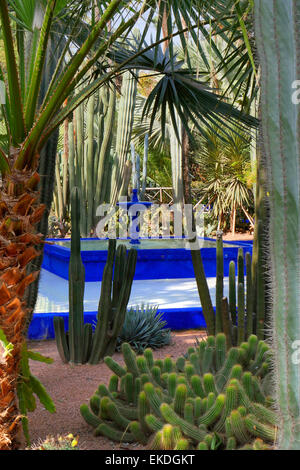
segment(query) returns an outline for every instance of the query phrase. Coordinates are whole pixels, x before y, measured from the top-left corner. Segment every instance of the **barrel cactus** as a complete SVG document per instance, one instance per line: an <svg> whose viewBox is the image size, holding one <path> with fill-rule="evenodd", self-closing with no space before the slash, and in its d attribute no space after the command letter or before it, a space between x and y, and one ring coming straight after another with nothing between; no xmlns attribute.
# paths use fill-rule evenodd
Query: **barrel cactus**
<svg viewBox="0 0 300 470"><path fill-rule="evenodd" d="M197 346L189 348L186 355L179 358L175 361L169 358L154 360L152 350L147 348L143 354L137 356L128 343L123 343L122 349L125 365L121 366L110 357L105 357L105 363L113 372L108 386L100 385L88 404L83 404L80 409L82 415L86 422L94 428L95 435L101 435L115 441L138 442L152 449L187 450L228 449L249 448L269 448L275 440L277 416L272 408L273 400L270 394L270 374L269 370L271 355L268 345L253 335L239 346L226 351L226 336L221 332L216 337L210 336L204 341L199 342Z"/></svg>

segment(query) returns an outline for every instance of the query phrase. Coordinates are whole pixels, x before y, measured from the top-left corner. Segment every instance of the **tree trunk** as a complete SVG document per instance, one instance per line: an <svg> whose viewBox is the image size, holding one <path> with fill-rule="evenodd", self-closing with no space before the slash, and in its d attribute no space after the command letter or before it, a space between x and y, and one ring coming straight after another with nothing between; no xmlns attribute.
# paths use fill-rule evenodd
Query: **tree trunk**
<svg viewBox="0 0 300 470"><path fill-rule="evenodd" d="M27 265L39 255L36 247L41 244L42 236L37 234L36 226L41 219L44 212L45 206L39 203L39 195L37 191L37 186L39 182L39 177L37 173L32 171L24 172L13 170L9 177L4 178L0 207L0 268L1 272L0 283L0 328L5 336L7 342L13 346L12 352L2 356L0 375L0 450L13 449L18 447L18 434L20 419L15 392L19 375L19 371L22 347L26 339L25 335L28 310L24 296L27 286L31 284L37 276L37 272L27 273Z"/></svg>

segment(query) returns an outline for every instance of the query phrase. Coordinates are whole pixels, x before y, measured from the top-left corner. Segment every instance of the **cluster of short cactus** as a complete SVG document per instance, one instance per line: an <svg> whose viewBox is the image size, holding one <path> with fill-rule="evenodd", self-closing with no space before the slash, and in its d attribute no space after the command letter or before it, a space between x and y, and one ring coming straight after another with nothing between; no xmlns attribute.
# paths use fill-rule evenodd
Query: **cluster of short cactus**
<svg viewBox="0 0 300 470"><path fill-rule="evenodd" d="M66 435L53 437L55 436L49 436L44 440L42 440L36 444L26 450L41 450L48 451L55 450L53 451L60 450L58 451L67 450L78 450L78 438L73 436L73 434Z"/></svg>
<svg viewBox="0 0 300 470"><path fill-rule="evenodd" d="M176 362L169 358L154 360L151 349L146 349L143 355L137 356L127 343L123 343L122 348L125 366L121 366L110 357L105 358L106 365L113 371L108 388L102 383L90 401L90 407L84 403L79 410L86 422L95 428L95 435L102 435L116 441L132 442L137 441L154 449L174 449L178 450L193 449L204 450L208 449L267 448L274 442L276 429L276 413L272 410L273 400L269 395L270 381L269 366L271 353L268 345L253 335L238 347L233 347L227 351L225 334L221 333L215 337L211 336L188 349L186 356L179 357Z"/></svg>

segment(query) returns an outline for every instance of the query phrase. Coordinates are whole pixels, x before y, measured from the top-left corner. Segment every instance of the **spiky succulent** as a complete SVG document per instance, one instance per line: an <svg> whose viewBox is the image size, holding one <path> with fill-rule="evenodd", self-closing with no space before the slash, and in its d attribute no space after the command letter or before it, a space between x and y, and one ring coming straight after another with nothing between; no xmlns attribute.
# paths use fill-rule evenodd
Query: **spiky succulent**
<svg viewBox="0 0 300 470"><path fill-rule="evenodd" d="M117 441L133 442L137 441L153 449L190 449L205 450L209 449L264 448L269 448L275 440L277 416L272 408L273 402L270 392L270 374L269 365L271 352L267 344L253 335L239 346L226 351L226 336L221 333L215 337L211 336L194 347L188 348L187 357L179 357L176 362L169 358L154 360L151 348L146 349L142 355L137 356L127 342L122 345L125 366L121 366L110 357L105 358L106 365L113 371L108 388L102 383L90 401L90 407L86 404L81 406L81 413L86 422L95 428L95 435L102 435Z"/></svg>

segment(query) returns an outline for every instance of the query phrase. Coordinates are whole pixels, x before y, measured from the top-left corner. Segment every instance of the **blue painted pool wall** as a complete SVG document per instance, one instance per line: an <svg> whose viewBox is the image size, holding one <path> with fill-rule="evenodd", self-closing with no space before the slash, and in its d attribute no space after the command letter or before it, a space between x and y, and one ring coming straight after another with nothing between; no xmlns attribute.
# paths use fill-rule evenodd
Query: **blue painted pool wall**
<svg viewBox="0 0 300 470"><path fill-rule="evenodd" d="M191 255L190 251L182 248L175 249L138 249L138 260L134 279L138 280L149 279L169 279L194 278L194 272ZM68 279L68 274L70 254L70 249L62 246L46 244L44 251L43 268L65 279ZM92 282L101 281L104 267L106 262L107 254L107 250L100 250L98 251L81 251L82 259L86 272L86 282ZM229 247L224 247L224 275L228 276L230 260L237 261L238 250L238 246L243 247L244 254L249 251L252 255L252 245L244 242L234 242L235 246ZM201 251L205 273L207 277L216 277L216 248L201 248Z"/></svg>

